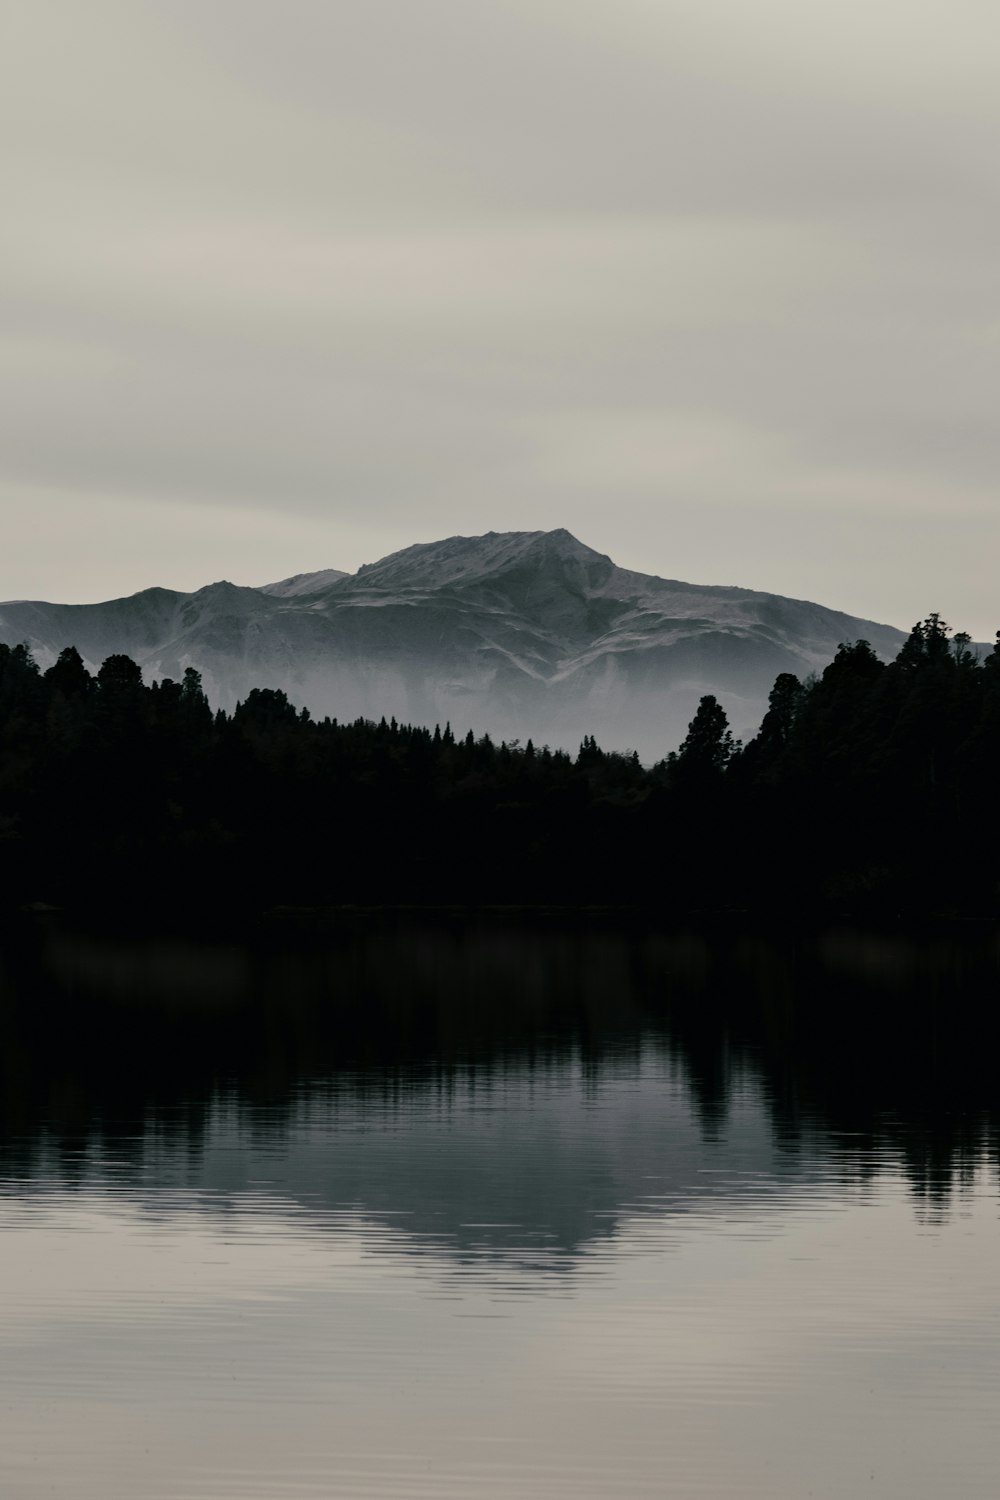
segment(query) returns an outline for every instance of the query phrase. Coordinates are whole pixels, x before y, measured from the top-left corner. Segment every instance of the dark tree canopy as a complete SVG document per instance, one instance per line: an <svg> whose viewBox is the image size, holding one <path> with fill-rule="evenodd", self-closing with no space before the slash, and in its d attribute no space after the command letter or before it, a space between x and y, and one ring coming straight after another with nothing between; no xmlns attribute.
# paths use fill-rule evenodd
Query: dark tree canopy
<svg viewBox="0 0 1000 1500"><path fill-rule="evenodd" d="M97 675L97 684L102 693L113 695L138 692L142 685L142 677L141 668L125 654L115 654L108 657L101 666Z"/></svg>
<svg viewBox="0 0 1000 1500"><path fill-rule="evenodd" d="M53 689L58 691L68 698L84 698L94 689L94 681L86 669L82 658L75 647L69 646L60 653L56 661L44 674L46 683Z"/></svg>
<svg viewBox="0 0 1000 1500"><path fill-rule="evenodd" d="M701 697L698 708L677 754L676 769L680 775L688 777L710 777L724 772L733 753L734 743L725 711L713 694Z"/></svg>
<svg viewBox="0 0 1000 1500"><path fill-rule="evenodd" d="M0 903L185 903L209 910L224 904L404 902L641 904L669 914L707 908L935 910L984 915L1000 911L1000 644L981 661L968 639L931 614L913 629L894 663L883 663L865 641L845 643L817 680L778 675L760 729L744 748L735 743L724 708L712 694L703 696L680 748L646 768L634 753L607 752L587 733L575 757L545 745L388 721L314 721L279 689L255 688L232 714L212 711L196 666L149 686L128 656L111 655L93 676L72 644L42 674L25 646L0 646Z"/></svg>

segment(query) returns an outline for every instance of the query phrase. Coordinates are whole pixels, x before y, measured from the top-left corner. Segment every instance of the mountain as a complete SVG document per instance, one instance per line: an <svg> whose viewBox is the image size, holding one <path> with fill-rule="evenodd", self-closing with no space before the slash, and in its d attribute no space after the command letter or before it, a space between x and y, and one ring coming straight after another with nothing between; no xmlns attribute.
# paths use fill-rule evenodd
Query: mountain
<svg viewBox="0 0 1000 1500"><path fill-rule="evenodd" d="M317 572L297 574L278 582L261 586L258 591L277 597L300 597L304 595L320 592L333 583L348 576L345 572L333 569L325 569Z"/></svg>
<svg viewBox="0 0 1000 1500"><path fill-rule="evenodd" d="M156 587L124 599L85 606L16 601L0 605L0 643L28 642L43 667L67 644L75 644L92 670L110 653L123 652L140 662L147 677L180 677L189 664L199 668L213 703L229 709L254 686L278 687L316 715L386 717L491 733L574 747L589 732L607 747L635 747L646 758L657 758L679 742L702 693L717 693L739 735L757 727L776 674L820 671L843 641L864 637L885 658L897 654L904 632L809 603L741 588L695 585L624 570L564 530L463 536L412 546L348 574L328 569L253 588L218 582L187 595Z"/></svg>

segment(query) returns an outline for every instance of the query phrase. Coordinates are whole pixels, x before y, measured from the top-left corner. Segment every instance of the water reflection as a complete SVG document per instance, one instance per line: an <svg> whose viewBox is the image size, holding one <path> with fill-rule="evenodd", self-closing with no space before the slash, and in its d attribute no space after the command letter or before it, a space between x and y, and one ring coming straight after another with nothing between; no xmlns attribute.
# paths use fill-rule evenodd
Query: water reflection
<svg viewBox="0 0 1000 1500"><path fill-rule="evenodd" d="M998 950L994 934L941 937L860 934L654 933L595 922L437 921L357 916L318 929L278 918L248 941L85 934L47 921L9 935L0 972L1 1161L9 1177L69 1183L109 1169L160 1192L166 1182L226 1195L268 1178L267 1161L280 1162L281 1189L302 1204L357 1203L407 1216L416 1237L442 1228L456 1243L505 1242L497 1221L507 1215L569 1253L610 1227L598 1222L661 1186L659 1205L718 1190L702 1159L715 1141L743 1183L756 1170L758 1186L833 1168L862 1182L888 1160L897 1161L928 1212L945 1210L955 1187L998 1156L997 1016ZM554 1200L546 1175L561 1183Z"/></svg>
<svg viewBox="0 0 1000 1500"><path fill-rule="evenodd" d="M317 927L279 918L249 936L121 939L46 921L7 932L0 971L0 1493L86 1500L296 1496L449 1497L767 1496L993 1497L998 1460L995 1413L1000 1387L996 1043L997 945L992 935L629 931L614 923L355 917Z"/></svg>

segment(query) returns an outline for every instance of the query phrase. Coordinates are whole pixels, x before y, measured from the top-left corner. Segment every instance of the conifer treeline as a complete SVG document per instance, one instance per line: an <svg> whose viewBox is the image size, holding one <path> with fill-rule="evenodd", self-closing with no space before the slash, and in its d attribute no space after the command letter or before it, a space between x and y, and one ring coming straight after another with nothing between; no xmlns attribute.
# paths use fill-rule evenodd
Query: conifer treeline
<svg viewBox="0 0 1000 1500"><path fill-rule="evenodd" d="M196 670L146 687L138 666L126 656L110 656L94 677L71 646L43 673L24 646L0 646L0 902L260 907L281 903L607 903L645 906L664 913L733 907L782 911L825 907L986 915L1000 911L1000 644L982 660L933 614L913 629L895 662L884 665L864 640L844 646L817 680L778 676L757 737L739 746L715 697L703 698L682 747L648 769L631 753L606 753L587 735L577 753L383 721L315 721L278 690L254 689L231 715L211 710Z"/></svg>

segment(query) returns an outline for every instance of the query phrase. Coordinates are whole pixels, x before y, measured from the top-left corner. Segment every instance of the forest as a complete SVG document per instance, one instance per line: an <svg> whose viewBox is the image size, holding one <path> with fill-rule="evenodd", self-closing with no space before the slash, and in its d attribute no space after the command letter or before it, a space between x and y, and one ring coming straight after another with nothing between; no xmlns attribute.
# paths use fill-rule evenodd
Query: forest
<svg viewBox="0 0 1000 1500"><path fill-rule="evenodd" d="M585 737L577 752L395 722L315 720L278 690L254 689L232 714L212 710L197 671L147 685L135 661L113 654L93 676L71 644L42 672L26 646L0 646L0 907L39 906L116 910L264 911L278 907L401 905L634 907L666 916L695 912L829 912L986 918L1000 910L1000 647L982 657L934 613L914 627L895 661L883 663L864 640L843 645L821 675L802 681L786 673L776 678L760 730L745 745L737 742L715 697L703 696L683 744L650 767Z"/></svg>

